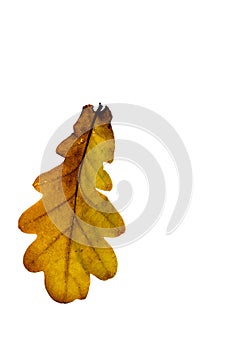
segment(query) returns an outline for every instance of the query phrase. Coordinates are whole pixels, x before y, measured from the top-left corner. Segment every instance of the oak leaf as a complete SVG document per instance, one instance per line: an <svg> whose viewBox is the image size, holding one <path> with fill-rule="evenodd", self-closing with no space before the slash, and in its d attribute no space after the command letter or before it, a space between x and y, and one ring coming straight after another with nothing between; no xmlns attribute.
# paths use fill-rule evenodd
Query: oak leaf
<svg viewBox="0 0 233 350"><path fill-rule="evenodd" d="M113 250L103 237L116 237L125 231L123 219L105 195L98 191L97 188L106 191L112 190L112 183L110 177L103 167L103 162L111 162L113 159L115 143L111 124L112 114L107 106L102 110L101 104L95 112L92 105L83 106L82 113L73 128L74 132L58 146L56 152L65 158L63 163L49 171L42 174L36 179L32 186L43 195L39 201L23 213L19 220L19 227L23 232L37 234L36 240L29 246L24 256L24 265L31 272L43 271L45 276L45 286L50 296L57 302L67 303L77 299L84 299L87 295L90 282L90 273L102 280L106 280L114 276L117 270L117 260Z"/></svg>

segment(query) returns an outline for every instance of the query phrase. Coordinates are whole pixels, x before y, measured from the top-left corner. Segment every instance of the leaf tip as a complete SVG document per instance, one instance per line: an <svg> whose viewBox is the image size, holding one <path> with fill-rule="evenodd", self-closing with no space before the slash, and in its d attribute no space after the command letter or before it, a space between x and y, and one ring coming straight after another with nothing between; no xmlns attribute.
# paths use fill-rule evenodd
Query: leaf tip
<svg viewBox="0 0 233 350"><path fill-rule="evenodd" d="M83 105L83 110L88 108L92 108L93 110L93 105L89 104L88 104L84 106Z"/></svg>

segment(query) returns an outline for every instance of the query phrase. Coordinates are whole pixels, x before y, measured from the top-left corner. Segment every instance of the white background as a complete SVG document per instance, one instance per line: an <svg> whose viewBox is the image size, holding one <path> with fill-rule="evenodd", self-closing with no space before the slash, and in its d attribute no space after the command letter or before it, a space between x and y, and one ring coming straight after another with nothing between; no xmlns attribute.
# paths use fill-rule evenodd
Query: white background
<svg viewBox="0 0 233 350"><path fill-rule="evenodd" d="M137 348L166 350L171 349L233 349L233 256L232 219L233 173L232 169L233 65L232 35L233 31L233 17L232 1L180 1L43 1L5 1L0 2L1 68L0 82L1 148L1 325L1 349L40 349L112 349ZM22 258L25 250L34 237L20 232L17 227L17 220L21 213L40 197L31 186L40 169L40 161L45 147L53 132L68 118L81 110L82 106L89 103L96 105L100 102L105 103L125 102L147 107L162 115L180 134L191 157L194 176L193 198L188 214L180 227L170 236L164 235L169 216L167 211L157 226L142 239L116 251L119 263L118 273L113 279L105 282L93 278L87 299L64 305L54 302L47 294L43 285L43 273L31 274L23 267ZM174 188L178 180L174 177Z"/></svg>

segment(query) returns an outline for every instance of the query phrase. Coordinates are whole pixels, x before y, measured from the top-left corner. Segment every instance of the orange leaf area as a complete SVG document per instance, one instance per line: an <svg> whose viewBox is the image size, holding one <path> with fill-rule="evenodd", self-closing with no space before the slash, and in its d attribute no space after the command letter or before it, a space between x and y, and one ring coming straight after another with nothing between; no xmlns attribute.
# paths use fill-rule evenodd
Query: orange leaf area
<svg viewBox="0 0 233 350"><path fill-rule="evenodd" d="M117 260L113 250L103 237L117 237L125 231L123 219L105 195L98 191L97 188L106 191L111 190L112 186L111 178L103 167L103 162L112 162L115 148L114 136L111 124L112 115L107 105L103 110L101 104L95 112L92 105L86 105L83 109L78 120L73 127L74 132L58 146L56 152L65 158L62 164L39 176L33 184L34 188L42 194L42 198L22 214L19 220L19 227L23 232L37 234L37 238L29 247L24 256L24 265L31 272L43 271L45 276L45 286L50 296L56 301L62 303L67 303L77 299L84 299L87 295L90 283L90 273L102 280L106 280L114 276L117 270Z"/></svg>

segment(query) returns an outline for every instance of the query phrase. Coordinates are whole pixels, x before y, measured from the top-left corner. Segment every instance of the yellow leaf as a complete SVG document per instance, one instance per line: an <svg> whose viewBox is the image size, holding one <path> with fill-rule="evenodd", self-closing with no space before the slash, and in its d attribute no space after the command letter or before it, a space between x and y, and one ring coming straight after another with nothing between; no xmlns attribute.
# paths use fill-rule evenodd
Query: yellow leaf
<svg viewBox="0 0 233 350"><path fill-rule="evenodd" d="M115 144L111 123L112 116L108 107L104 108L100 105L96 113L91 105L86 105L83 110L78 120L75 124L73 133L57 147L57 153L66 158L63 163L49 171L40 175L35 181L33 185L36 190L42 193L42 199L23 213L19 220L19 227L24 233L37 233L37 238L29 247L24 256L24 265L31 272L43 271L45 275L45 285L50 296L56 301L63 303L67 303L77 299L84 299L87 295L90 282L90 273L102 280L106 280L114 276L117 270L117 260L113 250L103 237L116 237L124 232L125 228L123 220L106 196L99 192L96 188L107 191L112 189L111 179L103 167L103 162L112 162Z"/></svg>

